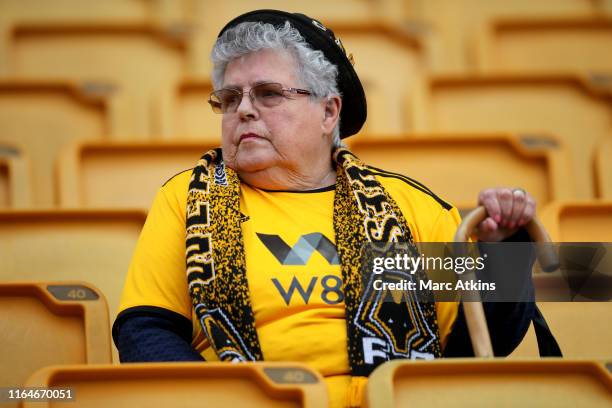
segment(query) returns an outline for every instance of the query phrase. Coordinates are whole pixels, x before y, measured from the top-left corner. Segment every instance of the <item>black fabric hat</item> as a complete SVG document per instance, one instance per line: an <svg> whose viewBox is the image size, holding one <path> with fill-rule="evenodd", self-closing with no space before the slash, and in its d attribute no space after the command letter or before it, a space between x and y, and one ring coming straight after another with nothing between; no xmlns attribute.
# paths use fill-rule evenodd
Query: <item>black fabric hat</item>
<svg viewBox="0 0 612 408"><path fill-rule="evenodd" d="M367 117L367 107L365 95L362 85L340 41L336 39L333 31L326 27L318 21L302 14L285 12L277 10L265 9L249 12L239 16L229 22L219 33L219 38L226 30L244 22L256 22L269 23L275 26L283 26L287 20L294 28L298 30L305 40L313 49L322 51L326 58L338 68L338 86L343 102L340 114L340 137L344 138L356 134L362 127Z"/></svg>

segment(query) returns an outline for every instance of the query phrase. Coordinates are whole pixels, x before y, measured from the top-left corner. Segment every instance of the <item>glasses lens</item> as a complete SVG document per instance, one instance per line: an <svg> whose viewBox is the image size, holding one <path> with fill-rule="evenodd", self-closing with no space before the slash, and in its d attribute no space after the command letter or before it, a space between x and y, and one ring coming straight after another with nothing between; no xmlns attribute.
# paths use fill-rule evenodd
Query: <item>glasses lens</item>
<svg viewBox="0 0 612 408"><path fill-rule="evenodd" d="M214 113L223 113L221 104L212 94L208 101Z"/></svg>
<svg viewBox="0 0 612 408"><path fill-rule="evenodd" d="M283 98L283 90L281 84L273 83L264 83L256 86L252 88L251 93L254 97L257 102L263 106L270 107L278 105L282 102Z"/></svg>
<svg viewBox="0 0 612 408"><path fill-rule="evenodd" d="M220 113L235 112L239 104L242 97L242 93L236 90L226 89L221 89L223 90L216 91L211 94L209 102L214 112Z"/></svg>

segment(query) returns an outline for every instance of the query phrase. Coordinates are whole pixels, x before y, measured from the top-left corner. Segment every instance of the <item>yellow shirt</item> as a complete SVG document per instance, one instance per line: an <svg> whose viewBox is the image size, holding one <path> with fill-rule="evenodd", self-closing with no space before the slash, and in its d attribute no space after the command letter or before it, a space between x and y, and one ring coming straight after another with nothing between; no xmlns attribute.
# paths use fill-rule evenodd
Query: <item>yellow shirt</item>
<svg viewBox="0 0 612 408"><path fill-rule="evenodd" d="M343 407L350 383L350 371L341 272L335 251L333 220L334 187L310 192L269 192L242 184L240 206L245 219L242 224L245 248L246 270L255 322L263 356L266 361L297 361L309 364L323 375L328 385L331 407ZM193 347L209 361L217 360L192 310L185 271L185 213L190 171L186 171L169 180L158 192L138 242L128 273L119 311L140 306L156 306L178 313L193 321ZM400 206L416 242L451 242L460 219L457 211L418 184L404 177L376 170L378 180ZM457 314L457 303L436 303L441 344L444 345Z"/></svg>

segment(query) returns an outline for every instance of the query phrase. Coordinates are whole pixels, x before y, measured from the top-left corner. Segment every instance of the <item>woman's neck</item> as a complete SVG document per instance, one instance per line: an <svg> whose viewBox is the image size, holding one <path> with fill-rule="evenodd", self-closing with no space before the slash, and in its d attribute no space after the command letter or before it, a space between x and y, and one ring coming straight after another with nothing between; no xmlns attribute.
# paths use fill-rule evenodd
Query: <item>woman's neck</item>
<svg viewBox="0 0 612 408"><path fill-rule="evenodd" d="M313 190L329 186L334 184L336 179L336 172L329 162L326 167L318 166L321 168L312 168L305 171L275 167L268 168L264 170L253 172L239 172L239 176L242 181L253 187L267 190L296 191L304 191Z"/></svg>

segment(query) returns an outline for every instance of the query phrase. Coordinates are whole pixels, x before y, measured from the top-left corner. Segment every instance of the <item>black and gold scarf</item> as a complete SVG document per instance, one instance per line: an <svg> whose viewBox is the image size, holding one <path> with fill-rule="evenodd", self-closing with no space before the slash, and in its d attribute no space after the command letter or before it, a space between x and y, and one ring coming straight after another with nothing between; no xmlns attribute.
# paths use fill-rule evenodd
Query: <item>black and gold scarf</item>
<svg viewBox="0 0 612 408"><path fill-rule="evenodd" d="M363 251L364 244L398 242L412 253L417 253L410 229L398 206L364 164L347 150L338 148L333 155L337 173L333 222L337 249L340 260L345 300L349 359L353 376L368 376L375 367L387 360L402 358L435 358L441 355L435 305L434 301L422 302L423 297L406 292L400 294L374 290L372 284L373 274L368 270ZM245 252L241 227L240 198L240 180L234 171L224 166L220 148L208 152L202 157L193 171L188 191L186 226L186 269L189 289L195 312L210 343L221 361L255 361L264 359L258 339L246 276Z"/></svg>

